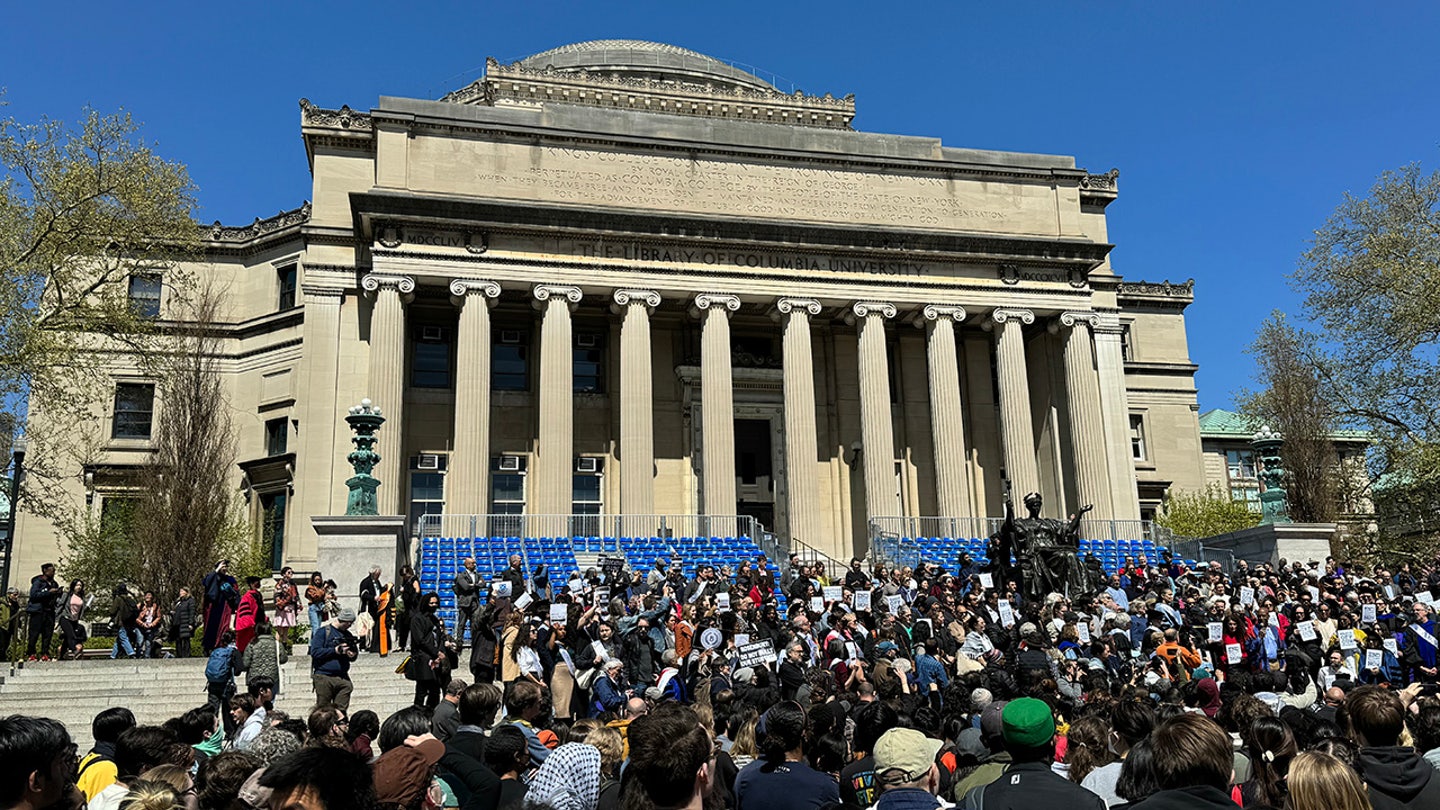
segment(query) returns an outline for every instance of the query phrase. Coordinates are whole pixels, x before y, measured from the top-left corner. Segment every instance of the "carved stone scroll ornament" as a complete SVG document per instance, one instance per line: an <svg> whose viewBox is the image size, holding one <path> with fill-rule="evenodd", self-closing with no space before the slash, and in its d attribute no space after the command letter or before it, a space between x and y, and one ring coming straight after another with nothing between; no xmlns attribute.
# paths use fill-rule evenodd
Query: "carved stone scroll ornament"
<svg viewBox="0 0 1440 810"><path fill-rule="evenodd" d="M478 295L489 304L493 306L494 300L500 295L501 289L499 284L490 280L468 279L455 279L450 282L449 287L452 303L458 306L462 305L470 295Z"/></svg>
<svg viewBox="0 0 1440 810"><path fill-rule="evenodd" d="M820 302L814 299L802 298L779 298L776 303L776 309L782 314L789 314L796 309L802 309L811 317L818 316L822 309Z"/></svg>
<svg viewBox="0 0 1440 810"><path fill-rule="evenodd" d="M1005 310L1005 308L997 308L991 311L991 319L992 323L1004 323L1009 320L1014 319L1019 321L1023 324L1030 324L1035 323L1035 313L1029 310Z"/></svg>
<svg viewBox="0 0 1440 810"><path fill-rule="evenodd" d="M361 286L369 298L374 298L380 290L392 288L407 302L412 298L416 288L416 281L411 276L380 274L371 273L361 278Z"/></svg>
<svg viewBox="0 0 1440 810"><path fill-rule="evenodd" d="M613 301L620 307L625 307L633 303L643 303L652 310L660 305L662 298L658 291L639 289L618 289L613 292Z"/></svg>
<svg viewBox="0 0 1440 810"><path fill-rule="evenodd" d="M533 289L534 307L540 308L553 297L561 298L569 302L572 311L582 298L582 292L579 287L564 285L538 285Z"/></svg>
<svg viewBox="0 0 1440 810"><path fill-rule="evenodd" d="M898 312L895 305L887 302L861 301L853 304L851 310L855 318L864 318L874 314L886 319L894 318Z"/></svg>
<svg viewBox="0 0 1440 810"><path fill-rule="evenodd" d="M701 293L694 298L694 306L701 311L708 310L712 305L732 313L739 310L741 302L738 297L730 294L718 293Z"/></svg>
<svg viewBox="0 0 1440 810"><path fill-rule="evenodd" d="M1088 324L1093 331L1100 323L1100 318L1098 314L1092 311L1068 311L1062 313L1059 317L1059 321L1061 325L1068 328L1072 328L1081 323Z"/></svg>
<svg viewBox="0 0 1440 810"><path fill-rule="evenodd" d="M969 315L963 306L955 305L937 305L933 304L924 306L919 317L915 319L915 326L924 328L925 321L937 321L943 318L948 318L957 323L964 322Z"/></svg>

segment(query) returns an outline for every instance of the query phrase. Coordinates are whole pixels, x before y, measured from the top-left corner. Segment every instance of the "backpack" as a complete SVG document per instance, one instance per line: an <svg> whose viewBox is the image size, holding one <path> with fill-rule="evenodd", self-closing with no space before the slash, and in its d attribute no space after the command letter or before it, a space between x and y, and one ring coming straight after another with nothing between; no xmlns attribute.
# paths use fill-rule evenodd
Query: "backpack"
<svg viewBox="0 0 1440 810"><path fill-rule="evenodd" d="M235 649L231 647L224 647L214 651L208 660L205 671L207 681L212 683L229 681L233 676L233 657L235 653Z"/></svg>

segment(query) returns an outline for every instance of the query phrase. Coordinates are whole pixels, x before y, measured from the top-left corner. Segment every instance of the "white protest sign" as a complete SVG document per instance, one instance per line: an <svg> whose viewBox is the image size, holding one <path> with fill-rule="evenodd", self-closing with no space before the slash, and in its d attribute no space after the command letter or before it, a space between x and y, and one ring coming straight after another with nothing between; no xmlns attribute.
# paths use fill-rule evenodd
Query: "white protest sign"
<svg viewBox="0 0 1440 810"><path fill-rule="evenodd" d="M1008 600L999 600L997 604L1002 626L1008 628L1013 627L1015 623L1015 619L1013 610Z"/></svg>
<svg viewBox="0 0 1440 810"><path fill-rule="evenodd" d="M1396 590L1394 585L1388 584L1384 586L1384 591L1386 595L1386 598L1391 600L1395 599L1396 594Z"/></svg>
<svg viewBox="0 0 1440 810"><path fill-rule="evenodd" d="M1077 629L1079 641L1083 644L1087 644L1091 643L1091 638L1090 629L1088 625L1083 622L1077 625Z"/></svg>
<svg viewBox="0 0 1440 810"><path fill-rule="evenodd" d="M824 612L824 601L822 597L817 596L810 598L809 610L816 613L820 613Z"/></svg>
<svg viewBox="0 0 1440 810"><path fill-rule="evenodd" d="M712 627L702 631L700 636L701 646L707 650L712 650L718 648L723 642L723 633L717 628Z"/></svg>
<svg viewBox="0 0 1440 810"><path fill-rule="evenodd" d="M722 611L727 611L731 610L730 594L727 592L723 592L716 595L717 607Z"/></svg>
<svg viewBox="0 0 1440 810"><path fill-rule="evenodd" d="M854 642L846 642L846 645L848 660L853 661L860 659L862 657L860 651L858 644Z"/></svg>
<svg viewBox="0 0 1440 810"><path fill-rule="evenodd" d="M871 607L872 593L867 590L862 590L854 593L854 607L856 611L870 611Z"/></svg>
<svg viewBox="0 0 1440 810"><path fill-rule="evenodd" d="M492 582L492 591L496 597L510 597L512 594L512 584L508 581Z"/></svg>
<svg viewBox="0 0 1440 810"><path fill-rule="evenodd" d="M1429 604L1433 602L1432 594L1429 590L1419 592L1415 595L1415 599L1417 602L1421 602Z"/></svg>
<svg viewBox="0 0 1440 810"><path fill-rule="evenodd" d="M989 573L982 573L978 575L980 583L983 589L989 590L994 588L993 575Z"/></svg>
<svg viewBox="0 0 1440 810"><path fill-rule="evenodd" d="M584 590L584 581L579 578L573 578L567 584L568 590L572 593L578 594Z"/></svg>
<svg viewBox="0 0 1440 810"><path fill-rule="evenodd" d="M1226 644L1226 659L1228 664L1237 664L1240 662L1242 655L1241 645L1237 643Z"/></svg>
<svg viewBox="0 0 1440 810"><path fill-rule="evenodd" d="M843 597L843 588L840 586L825 586L822 590L823 600L827 603L839 602Z"/></svg>
<svg viewBox="0 0 1440 810"><path fill-rule="evenodd" d="M568 605L563 603L555 603L550 605L549 612L549 618L552 624L558 624L565 623L568 618Z"/></svg>
<svg viewBox="0 0 1440 810"><path fill-rule="evenodd" d="M887 611L892 614L898 614L903 604L903 597L897 594L885 597Z"/></svg>
<svg viewBox="0 0 1440 810"><path fill-rule="evenodd" d="M528 592L521 594L521 596L515 599L513 607L517 610L523 610L530 605L533 600L532 593Z"/></svg>
<svg viewBox="0 0 1440 810"><path fill-rule="evenodd" d="M609 653L601 642L597 640L592 643L592 650L595 657L603 662L605 660L609 658Z"/></svg>
<svg viewBox="0 0 1440 810"><path fill-rule="evenodd" d="M1318 635L1315 629L1313 621L1306 621L1296 624L1296 629L1302 640L1307 642L1316 640Z"/></svg>
<svg viewBox="0 0 1440 810"><path fill-rule="evenodd" d="M1365 661L1365 669L1379 669L1383 664L1383 650L1370 649L1366 650Z"/></svg>
<svg viewBox="0 0 1440 810"><path fill-rule="evenodd" d="M1218 643L1222 641L1223 637L1223 622L1209 622L1207 625L1208 643Z"/></svg>
<svg viewBox="0 0 1440 810"><path fill-rule="evenodd" d="M1392 637L1383 639L1382 644L1385 650L1398 657L1399 653L1398 648L1398 643L1396 639Z"/></svg>
<svg viewBox="0 0 1440 810"><path fill-rule="evenodd" d="M1307 590L1312 595L1312 601L1318 602L1320 599L1320 592L1319 588L1312 586L1308 586Z"/></svg>
<svg viewBox="0 0 1440 810"><path fill-rule="evenodd" d="M1247 586L1240 587L1240 601L1242 605L1249 605L1254 603L1255 599L1255 591L1253 587Z"/></svg>
<svg viewBox="0 0 1440 810"><path fill-rule="evenodd" d="M752 643L739 644L737 635L737 648L738 668L749 667L754 668L769 667L776 657L775 651L771 641L765 640Z"/></svg>
<svg viewBox="0 0 1440 810"><path fill-rule="evenodd" d="M1355 637L1355 631L1352 629L1344 629L1338 631L1339 644L1341 648L1346 650L1355 649L1357 645Z"/></svg>
<svg viewBox="0 0 1440 810"><path fill-rule="evenodd" d="M1377 610L1375 604L1364 604L1362 607L1362 622L1368 624L1374 624L1377 620Z"/></svg>
<svg viewBox="0 0 1440 810"><path fill-rule="evenodd" d="M734 643L737 648L742 647L750 643L750 634L735 633L733 637Z"/></svg>

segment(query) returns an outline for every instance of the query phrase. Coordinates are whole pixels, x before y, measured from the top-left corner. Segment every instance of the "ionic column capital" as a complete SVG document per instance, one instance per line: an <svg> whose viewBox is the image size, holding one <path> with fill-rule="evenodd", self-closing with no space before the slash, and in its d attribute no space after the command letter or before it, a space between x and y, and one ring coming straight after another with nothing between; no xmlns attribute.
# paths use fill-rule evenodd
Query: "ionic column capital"
<svg viewBox="0 0 1440 810"><path fill-rule="evenodd" d="M473 295L479 296L489 305L493 306L501 291L499 284L490 280L460 278L452 280L449 285L451 303L457 306L463 306L468 298Z"/></svg>
<svg viewBox="0 0 1440 810"><path fill-rule="evenodd" d="M662 298L658 291L642 289L622 288L614 291L612 296L614 303L611 309L617 312L632 304L643 304L651 311L660 305Z"/></svg>
<svg viewBox="0 0 1440 810"><path fill-rule="evenodd" d="M362 277L360 284L367 297L375 299L381 290L393 289L406 304L412 300L416 286L415 278L409 276L371 273Z"/></svg>
<svg viewBox="0 0 1440 810"><path fill-rule="evenodd" d="M818 316L822 310L822 306L818 300L807 298L788 297L777 299L774 309L771 313L772 320L780 321L784 315L789 315L797 309L811 317Z"/></svg>
<svg viewBox="0 0 1440 810"><path fill-rule="evenodd" d="M865 318L871 315L878 315L886 320L896 317L897 309L894 304L886 302L866 301L860 301L854 303L850 309L854 318Z"/></svg>
<svg viewBox="0 0 1440 810"><path fill-rule="evenodd" d="M956 323L962 323L969 315L963 306L955 305L945 305L934 304L925 306L912 322L918 328L924 328L928 322L937 322L947 318Z"/></svg>
<svg viewBox="0 0 1440 810"><path fill-rule="evenodd" d="M719 311L727 315L738 310L741 303L737 296L725 293L700 293L694 299L695 310L702 311L708 310L713 306Z"/></svg>
<svg viewBox="0 0 1440 810"><path fill-rule="evenodd" d="M1123 325L1117 312L1094 312L1095 320L1092 324L1092 330L1098 335L1113 335L1117 337L1123 333Z"/></svg>
<svg viewBox="0 0 1440 810"><path fill-rule="evenodd" d="M997 308L991 311L990 316L982 326L987 330L991 329L995 323L1002 325L1013 320L1025 325L1034 324L1035 318L1033 311L1027 309L1011 308Z"/></svg>
<svg viewBox="0 0 1440 810"><path fill-rule="evenodd" d="M1100 322L1100 318L1098 314L1092 311L1065 311L1059 316L1058 321L1062 326L1072 328L1079 324L1087 324L1093 329L1097 327Z"/></svg>
<svg viewBox="0 0 1440 810"><path fill-rule="evenodd" d="M536 285L532 291L534 300L531 304L538 309L543 307L546 302L553 298L568 300L569 308L573 311L582 298L582 293L579 287L564 285Z"/></svg>

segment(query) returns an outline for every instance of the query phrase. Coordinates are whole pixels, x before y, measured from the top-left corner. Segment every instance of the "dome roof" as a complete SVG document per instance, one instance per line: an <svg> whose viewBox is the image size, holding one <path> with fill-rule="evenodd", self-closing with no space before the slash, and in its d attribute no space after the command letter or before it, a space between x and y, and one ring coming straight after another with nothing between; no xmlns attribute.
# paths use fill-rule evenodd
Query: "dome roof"
<svg viewBox="0 0 1440 810"><path fill-rule="evenodd" d="M639 40L594 40L561 46L520 60L516 65L527 70L540 71L551 69L562 72L591 73L609 76L643 78L688 84L721 86L775 92L772 85L747 72L700 53L672 45Z"/></svg>

